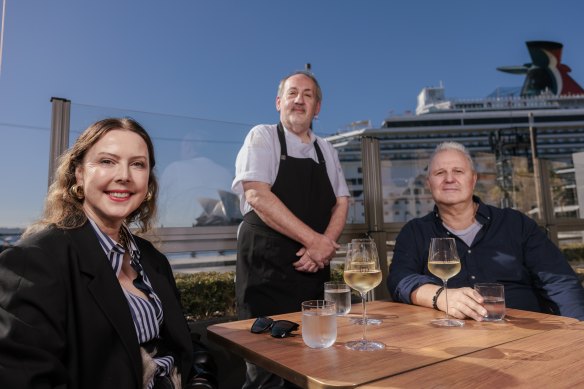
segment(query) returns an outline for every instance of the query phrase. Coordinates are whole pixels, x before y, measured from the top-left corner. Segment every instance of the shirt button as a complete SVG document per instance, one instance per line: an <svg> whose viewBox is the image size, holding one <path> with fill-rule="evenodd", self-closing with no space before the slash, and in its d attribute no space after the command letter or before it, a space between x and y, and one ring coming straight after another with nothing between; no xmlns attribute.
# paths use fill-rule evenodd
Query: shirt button
<svg viewBox="0 0 584 389"><path fill-rule="evenodd" d="M471 278L473 281L476 277L475 276L471 276Z"/></svg>
<svg viewBox="0 0 584 389"><path fill-rule="evenodd" d="M470 254L471 252L470 248L467 252Z"/></svg>

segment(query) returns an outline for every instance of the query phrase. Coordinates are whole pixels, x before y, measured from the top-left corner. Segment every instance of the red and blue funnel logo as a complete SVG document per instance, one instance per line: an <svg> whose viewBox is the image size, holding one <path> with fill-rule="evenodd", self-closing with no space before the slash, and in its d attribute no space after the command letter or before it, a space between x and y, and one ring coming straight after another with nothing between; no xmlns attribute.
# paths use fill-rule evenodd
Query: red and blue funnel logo
<svg viewBox="0 0 584 389"><path fill-rule="evenodd" d="M571 69L566 65L561 63L561 58L563 45L561 43L546 41L530 41L526 43L532 62L521 66L509 66L496 68L501 71L516 74L525 74L526 76L521 92L521 95L526 97L539 95L543 93L550 93L554 95L567 95L584 94L584 89L574 80L569 75Z"/></svg>

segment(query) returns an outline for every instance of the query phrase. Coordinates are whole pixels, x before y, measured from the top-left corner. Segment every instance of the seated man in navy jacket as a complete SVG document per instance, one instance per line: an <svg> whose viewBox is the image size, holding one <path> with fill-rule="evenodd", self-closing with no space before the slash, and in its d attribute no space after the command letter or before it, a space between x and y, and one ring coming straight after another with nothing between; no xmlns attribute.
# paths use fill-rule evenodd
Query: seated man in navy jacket
<svg viewBox="0 0 584 389"><path fill-rule="evenodd" d="M448 312L458 319L470 318L481 321L486 314L482 297L472 289L475 283L488 282L497 282L505 285L506 307L562 315L584 320L584 290L576 275L558 248L547 237L534 221L522 213L512 209L502 209L484 204L473 193L477 178L472 159L464 146L454 142L446 142L437 146L428 166L427 182L435 202L434 211L421 218L414 219L407 223L398 235L387 282L390 293L395 301L419 305L446 311L446 300L441 287L442 282L428 271L427 260L431 237L454 237L462 266L460 273L448 280Z"/></svg>

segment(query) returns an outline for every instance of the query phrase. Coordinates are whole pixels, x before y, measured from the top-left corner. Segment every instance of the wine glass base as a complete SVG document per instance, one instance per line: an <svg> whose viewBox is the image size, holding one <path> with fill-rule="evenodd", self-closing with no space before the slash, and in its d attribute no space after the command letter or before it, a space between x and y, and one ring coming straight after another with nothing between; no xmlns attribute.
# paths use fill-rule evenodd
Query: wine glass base
<svg viewBox="0 0 584 389"><path fill-rule="evenodd" d="M386 347L384 343L378 341L364 340L358 340L354 341L350 341L345 343L345 347L352 350L359 351L371 351L382 350Z"/></svg>
<svg viewBox="0 0 584 389"><path fill-rule="evenodd" d="M380 325L383 321L380 319L366 318L365 321L367 325ZM349 321L353 324L359 325L363 325L363 318L354 318Z"/></svg>
<svg viewBox="0 0 584 389"><path fill-rule="evenodd" d="M444 318L442 319L438 319L430 321L432 325L442 327L460 327L464 326L464 321L453 319L448 319Z"/></svg>

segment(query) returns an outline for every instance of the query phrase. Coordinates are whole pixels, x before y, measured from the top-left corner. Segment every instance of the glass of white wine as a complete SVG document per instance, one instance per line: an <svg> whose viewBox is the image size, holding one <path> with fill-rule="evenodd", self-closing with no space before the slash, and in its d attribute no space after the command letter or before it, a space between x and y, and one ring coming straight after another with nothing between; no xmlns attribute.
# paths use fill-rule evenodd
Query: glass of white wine
<svg viewBox="0 0 584 389"><path fill-rule="evenodd" d="M376 261L379 261L378 253L375 242L372 238L356 238L352 239L351 243L356 244L364 243L367 246L370 253L377 258ZM366 317L364 318L355 318L351 319L351 323L354 324L361 325L365 324L370 325L379 325L383 322L381 319ZM356 246L359 247L364 247L362 246ZM369 246L371 247L369 250Z"/></svg>
<svg viewBox="0 0 584 389"><path fill-rule="evenodd" d="M362 315L363 323L366 323L366 293L374 288L381 283L382 277L377 251L373 240L357 240L348 244L344 270L344 282L360 293L362 300ZM350 341L345 344L346 347L353 350L365 351L380 350L385 348L385 344L378 341L366 340L366 333L367 325L363 325L362 337L360 340Z"/></svg>
<svg viewBox="0 0 584 389"><path fill-rule="evenodd" d="M437 319L430 322L434 325L444 327L459 327L464 325L464 321L450 318L448 311L448 302L447 281L461 271L461 264L458 255L454 238L431 238L428 260L428 268L430 272L441 279L444 285L444 291L446 302L446 317L441 319Z"/></svg>

